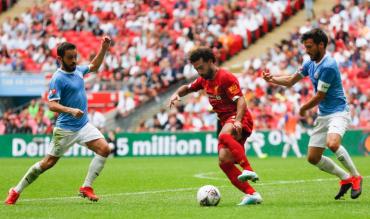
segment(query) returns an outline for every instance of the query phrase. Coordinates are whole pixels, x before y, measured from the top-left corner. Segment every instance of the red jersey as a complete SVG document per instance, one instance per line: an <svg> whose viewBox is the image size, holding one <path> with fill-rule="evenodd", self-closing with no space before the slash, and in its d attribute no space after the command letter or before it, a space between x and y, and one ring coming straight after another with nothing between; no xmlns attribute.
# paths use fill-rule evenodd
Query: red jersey
<svg viewBox="0 0 370 219"><path fill-rule="evenodd" d="M195 81L188 85L189 89L193 91L197 91L203 89L205 90L209 98L209 101L212 106L214 111L217 113L218 117L223 123L230 119L231 117L235 118L237 111L237 104L236 100L240 97L243 97L238 80L233 74L223 69L219 69L216 73L214 80L207 80L199 76ZM245 117L249 120L253 120L252 119L247 108Z"/></svg>

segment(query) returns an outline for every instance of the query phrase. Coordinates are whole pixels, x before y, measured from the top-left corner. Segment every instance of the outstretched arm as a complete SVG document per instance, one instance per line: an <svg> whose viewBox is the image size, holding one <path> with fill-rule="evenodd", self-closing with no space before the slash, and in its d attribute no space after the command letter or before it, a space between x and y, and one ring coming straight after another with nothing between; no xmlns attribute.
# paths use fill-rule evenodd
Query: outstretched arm
<svg viewBox="0 0 370 219"><path fill-rule="evenodd" d="M89 66L90 70L90 72L97 72L100 67L104 59L104 57L106 53L109 48L111 41L111 40L108 36L104 36L102 40L101 48L100 49L98 53L91 62Z"/></svg>
<svg viewBox="0 0 370 219"><path fill-rule="evenodd" d="M293 86L293 85L303 78L303 77L301 74L297 73L290 75L284 75L276 76L272 76L269 71L263 71L263 78L268 82L275 84L284 86L289 87Z"/></svg>
<svg viewBox="0 0 370 219"><path fill-rule="evenodd" d="M171 97L168 105L170 108L176 104L176 102L181 100L180 98L187 95L188 94L192 92L193 92L189 87L188 85L182 85L182 86L177 89L177 90Z"/></svg>

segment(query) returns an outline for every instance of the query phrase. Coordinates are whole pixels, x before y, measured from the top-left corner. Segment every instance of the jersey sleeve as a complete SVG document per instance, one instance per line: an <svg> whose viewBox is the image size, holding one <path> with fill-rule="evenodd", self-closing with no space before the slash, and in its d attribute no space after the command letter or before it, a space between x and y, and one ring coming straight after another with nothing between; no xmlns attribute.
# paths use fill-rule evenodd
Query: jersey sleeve
<svg viewBox="0 0 370 219"><path fill-rule="evenodd" d="M53 77L50 82L49 87L48 99L49 101L60 100L61 98L61 92L62 84L62 80L58 79L58 77Z"/></svg>
<svg viewBox="0 0 370 219"><path fill-rule="evenodd" d="M221 85L224 89L227 96L229 98L234 101L236 101L239 97L243 96L243 95L240 88L239 82L235 76L231 74L224 77L223 77L222 81L222 85Z"/></svg>
<svg viewBox="0 0 370 219"><path fill-rule="evenodd" d="M80 65L82 66L78 66L78 69L81 73L82 71L83 76L90 72L90 68L89 65Z"/></svg>
<svg viewBox="0 0 370 219"><path fill-rule="evenodd" d="M319 91L324 92L326 93L330 87L331 85L334 81L335 77L335 73L334 69L330 68L323 68L323 69L319 77L317 89Z"/></svg>
<svg viewBox="0 0 370 219"><path fill-rule="evenodd" d="M200 77L198 77L198 78L188 85L188 88L193 91L197 91L203 89L203 79Z"/></svg>
<svg viewBox="0 0 370 219"><path fill-rule="evenodd" d="M309 64L311 62L307 61L306 62L305 61L299 69L298 69L297 73L301 75L303 77L304 77L308 76L309 72L308 74Z"/></svg>

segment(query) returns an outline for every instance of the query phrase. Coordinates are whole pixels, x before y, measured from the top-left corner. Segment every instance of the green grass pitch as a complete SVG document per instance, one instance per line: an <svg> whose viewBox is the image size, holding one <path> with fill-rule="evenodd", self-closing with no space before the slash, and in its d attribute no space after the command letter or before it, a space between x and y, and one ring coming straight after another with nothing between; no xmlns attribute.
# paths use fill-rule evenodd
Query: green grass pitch
<svg viewBox="0 0 370 219"><path fill-rule="evenodd" d="M252 165L260 177L260 181L253 185L261 194L264 200L261 205L245 206L241 207L235 205L242 199L242 193L232 186L218 167L217 157L163 157L159 158L117 158L109 159L102 173L93 186L101 199L96 203L92 203L77 196L77 192L84 179L90 160L89 158L64 158L52 169L40 176L38 180L23 192L18 202L15 206L0 205L0 218L176 218L311 218L370 218L370 197L368 192L370 188L370 159L366 157L355 157L354 160L364 177L363 194L356 200L352 200L347 192L344 200L337 201L333 198L338 190L338 181L335 177L324 173L307 163L304 159L290 158L284 160L280 158L270 158L264 159L250 158ZM25 172L37 159L0 159L0 199L5 200L9 187L15 185ZM218 207L200 207L196 202L196 193L199 186L210 184L217 186L223 195Z"/></svg>

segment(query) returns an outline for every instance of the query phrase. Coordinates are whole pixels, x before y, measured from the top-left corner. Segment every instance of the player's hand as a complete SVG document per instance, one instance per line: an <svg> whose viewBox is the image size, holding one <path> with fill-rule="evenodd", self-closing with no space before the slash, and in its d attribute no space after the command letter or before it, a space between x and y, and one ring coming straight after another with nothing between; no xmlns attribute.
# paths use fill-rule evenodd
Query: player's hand
<svg viewBox="0 0 370 219"><path fill-rule="evenodd" d="M111 41L110 37L108 36L104 36L102 39L102 48L104 49L108 49L110 47Z"/></svg>
<svg viewBox="0 0 370 219"><path fill-rule="evenodd" d="M242 125L240 121L235 121L233 124L235 130L238 136L240 136L242 133Z"/></svg>
<svg viewBox="0 0 370 219"><path fill-rule="evenodd" d="M307 110L303 109L305 108L300 108L299 113L299 114L301 117L305 117L306 115Z"/></svg>
<svg viewBox="0 0 370 219"><path fill-rule="evenodd" d="M168 106L168 107L172 108L171 107L175 105L177 101L181 101L181 100L180 96L176 93L172 95L169 101Z"/></svg>
<svg viewBox="0 0 370 219"><path fill-rule="evenodd" d="M263 79L267 81L268 82L272 82L272 80L273 76L271 74L268 69L265 69L262 73Z"/></svg>
<svg viewBox="0 0 370 219"><path fill-rule="evenodd" d="M82 110L76 108L72 108L71 111L71 113L70 113L73 117L78 118L82 117L84 113Z"/></svg>

